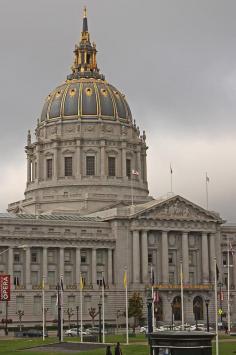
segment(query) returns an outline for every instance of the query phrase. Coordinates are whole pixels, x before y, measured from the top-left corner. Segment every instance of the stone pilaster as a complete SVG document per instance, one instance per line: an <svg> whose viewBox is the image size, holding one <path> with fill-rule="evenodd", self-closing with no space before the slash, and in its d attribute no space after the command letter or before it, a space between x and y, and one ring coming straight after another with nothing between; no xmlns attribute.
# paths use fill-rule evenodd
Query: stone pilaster
<svg viewBox="0 0 236 355"><path fill-rule="evenodd" d="M108 272L108 285L112 285L113 281L113 270L112 255L113 252L112 249L109 248L108 251L108 270L107 268Z"/></svg>
<svg viewBox="0 0 236 355"><path fill-rule="evenodd" d="M75 266L76 264L75 276L76 280L75 281L78 286L80 284L80 280L81 266L81 252L80 248L77 247L75 251L75 261L76 259Z"/></svg>
<svg viewBox="0 0 236 355"><path fill-rule="evenodd" d="M182 235L182 250L183 268L183 280L184 284L188 284L189 282L189 251L188 238L188 234L187 232L183 232Z"/></svg>
<svg viewBox="0 0 236 355"><path fill-rule="evenodd" d="M11 283L13 286L14 281L13 276L13 248L11 247L9 247L8 252L8 274L10 275L11 279Z"/></svg>
<svg viewBox="0 0 236 355"><path fill-rule="evenodd" d="M105 141L101 141L100 154L100 161L101 173L101 177L105 177Z"/></svg>
<svg viewBox="0 0 236 355"><path fill-rule="evenodd" d="M30 183L31 181L31 177L32 179L31 174L31 159L29 155L27 157L27 183Z"/></svg>
<svg viewBox="0 0 236 355"><path fill-rule="evenodd" d="M126 178L126 143L124 142L122 142L122 177L125 178Z"/></svg>
<svg viewBox="0 0 236 355"><path fill-rule="evenodd" d="M133 231L133 283L139 283L140 281L140 248L139 235L139 231Z"/></svg>
<svg viewBox="0 0 236 355"><path fill-rule="evenodd" d="M207 233L204 233L203 231L202 236L202 282L205 283L209 283L209 267L208 250L208 237Z"/></svg>
<svg viewBox="0 0 236 355"><path fill-rule="evenodd" d="M148 282L148 235L147 231L142 231L141 238L141 247L142 253L141 251L142 259L142 264L141 268L142 272L142 283L147 284Z"/></svg>
<svg viewBox="0 0 236 355"><path fill-rule="evenodd" d="M64 248L62 247L60 247L59 252L59 280L62 277L64 280Z"/></svg>
<svg viewBox="0 0 236 355"><path fill-rule="evenodd" d="M76 153L76 160L75 158L76 164L76 168L75 173L76 177L81 178L81 151L80 140L77 140Z"/></svg>
<svg viewBox="0 0 236 355"><path fill-rule="evenodd" d="M44 277L45 284L47 284L48 276L48 255L47 251L48 251L47 247L43 247L43 274L42 276Z"/></svg>
<svg viewBox="0 0 236 355"><path fill-rule="evenodd" d="M26 247L25 252L25 284L27 289L30 288L31 282L31 252L30 247Z"/></svg>
<svg viewBox="0 0 236 355"><path fill-rule="evenodd" d="M210 251L209 249L210 255L210 281L213 282L214 282L215 278L215 260L214 260L216 256L216 246L215 248L216 235L213 233L211 233L209 239L210 237Z"/></svg>
<svg viewBox="0 0 236 355"><path fill-rule="evenodd" d="M53 166L53 175L54 179L57 179L58 177L58 149L56 141L54 144L54 151Z"/></svg>
<svg viewBox="0 0 236 355"><path fill-rule="evenodd" d="M138 147L139 149L137 152L137 169L139 173L138 180L139 178L139 182L142 178L141 163L141 158L140 147Z"/></svg>
<svg viewBox="0 0 236 355"><path fill-rule="evenodd" d="M169 271L168 254L168 232L164 231L162 231L162 282L165 284L169 283Z"/></svg>
<svg viewBox="0 0 236 355"><path fill-rule="evenodd" d="M94 287L97 283L97 277L96 262L97 264L96 259L96 250L94 247L92 250L92 268L91 272L92 276L92 283Z"/></svg>

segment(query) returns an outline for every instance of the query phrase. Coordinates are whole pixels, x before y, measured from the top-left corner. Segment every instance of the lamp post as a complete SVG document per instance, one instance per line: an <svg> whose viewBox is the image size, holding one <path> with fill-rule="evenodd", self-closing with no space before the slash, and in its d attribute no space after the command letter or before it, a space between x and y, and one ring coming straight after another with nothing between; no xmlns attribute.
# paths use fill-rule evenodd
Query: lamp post
<svg viewBox="0 0 236 355"><path fill-rule="evenodd" d="M208 309L210 301L209 298L206 298L205 301L206 309L207 323L207 332L209 332L209 310Z"/></svg>
<svg viewBox="0 0 236 355"><path fill-rule="evenodd" d="M221 328L222 326L222 321L223 323L222 317L223 319L222 303L222 289L223 283L219 282L221 283L218 284L220 288L220 310L221 310L220 314Z"/></svg>
<svg viewBox="0 0 236 355"><path fill-rule="evenodd" d="M57 293L57 297L58 313L58 318L57 331L57 335L59 339L59 341L60 343L62 339L61 328L61 304L60 289L60 285L58 282L56 287Z"/></svg>
<svg viewBox="0 0 236 355"><path fill-rule="evenodd" d="M76 309L76 317L77 331L77 336L79 336L79 307L77 304ZM82 328L81 331L82 333Z"/></svg>
<svg viewBox="0 0 236 355"><path fill-rule="evenodd" d="M102 305L100 301L98 304L99 310L99 342L102 343L102 333L101 329L102 331L101 320L101 309Z"/></svg>
<svg viewBox="0 0 236 355"><path fill-rule="evenodd" d="M146 294L147 310L147 321L148 329L148 333L152 333L153 331L152 313L153 300L151 296L151 290L148 289Z"/></svg>

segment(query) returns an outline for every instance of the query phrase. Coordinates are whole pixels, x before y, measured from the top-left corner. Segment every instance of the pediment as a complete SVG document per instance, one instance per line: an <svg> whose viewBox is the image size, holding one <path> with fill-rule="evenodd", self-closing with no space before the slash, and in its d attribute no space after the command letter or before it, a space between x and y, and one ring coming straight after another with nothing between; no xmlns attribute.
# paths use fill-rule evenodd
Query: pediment
<svg viewBox="0 0 236 355"><path fill-rule="evenodd" d="M140 219L147 218L145 219L164 220L183 220L206 221L223 222L219 215L215 212L209 211L187 200L180 196L176 196L160 201L154 202L151 207L148 207L135 214L135 217Z"/></svg>

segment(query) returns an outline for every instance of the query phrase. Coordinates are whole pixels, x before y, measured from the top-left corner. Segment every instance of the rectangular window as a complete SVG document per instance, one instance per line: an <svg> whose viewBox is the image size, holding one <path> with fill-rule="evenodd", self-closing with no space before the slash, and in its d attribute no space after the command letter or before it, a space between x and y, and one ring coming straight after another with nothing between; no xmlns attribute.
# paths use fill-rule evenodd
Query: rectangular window
<svg viewBox="0 0 236 355"><path fill-rule="evenodd" d="M48 271L48 283L50 286L54 286L55 284L55 271Z"/></svg>
<svg viewBox="0 0 236 355"><path fill-rule="evenodd" d="M65 262L68 263L71 261L71 251L69 250L65 250L64 259Z"/></svg>
<svg viewBox="0 0 236 355"><path fill-rule="evenodd" d="M97 272L97 285L102 286L102 282L103 276L102 272Z"/></svg>
<svg viewBox="0 0 236 355"><path fill-rule="evenodd" d="M15 252L14 255L14 263L20 263L20 253L19 252Z"/></svg>
<svg viewBox="0 0 236 355"><path fill-rule="evenodd" d="M31 282L33 286L35 286L39 285L38 271L31 271Z"/></svg>
<svg viewBox="0 0 236 355"><path fill-rule="evenodd" d="M48 179L51 179L52 177L52 159L47 159L46 162L46 175Z"/></svg>
<svg viewBox="0 0 236 355"><path fill-rule="evenodd" d="M14 279L13 282L14 280L14 285L17 286L21 285L21 271L14 271L14 276L13 274Z"/></svg>
<svg viewBox="0 0 236 355"><path fill-rule="evenodd" d="M168 262L169 264L173 264L173 254L171 253L169 253L168 258Z"/></svg>
<svg viewBox="0 0 236 355"><path fill-rule="evenodd" d="M48 251L48 263L54 263L54 251L50 250L52 251Z"/></svg>
<svg viewBox="0 0 236 355"><path fill-rule="evenodd" d="M81 254L81 263L84 264L86 263L87 259L87 253L84 251L82 251Z"/></svg>
<svg viewBox="0 0 236 355"><path fill-rule="evenodd" d="M222 258L223 266L227 266L227 253L224 252L222 256Z"/></svg>
<svg viewBox="0 0 236 355"><path fill-rule="evenodd" d="M68 304L69 308L73 308L75 305L75 296L68 296Z"/></svg>
<svg viewBox="0 0 236 355"><path fill-rule="evenodd" d="M102 265L104 264L104 254L103 250L97 250L96 256L97 264Z"/></svg>
<svg viewBox="0 0 236 355"><path fill-rule="evenodd" d="M169 275L169 282L170 284L174 284L175 282L174 272L170 272Z"/></svg>
<svg viewBox="0 0 236 355"><path fill-rule="evenodd" d="M193 251L189 251L189 265L194 266L195 264L195 252Z"/></svg>
<svg viewBox="0 0 236 355"><path fill-rule="evenodd" d="M86 159L86 175L89 176L94 176L95 174L95 157L93 156L87 156Z"/></svg>
<svg viewBox="0 0 236 355"><path fill-rule="evenodd" d="M153 260L153 254L152 253L148 253L148 263L151 264L152 264Z"/></svg>
<svg viewBox="0 0 236 355"><path fill-rule="evenodd" d="M40 315L42 311L42 303L41 296L34 296L33 311L34 315Z"/></svg>
<svg viewBox="0 0 236 355"><path fill-rule="evenodd" d="M16 312L23 311L24 311L24 297L22 296L16 296Z"/></svg>
<svg viewBox="0 0 236 355"><path fill-rule="evenodd" d="M37 257L37 255L38 257L37 252L32 252L31 255L31 262L33 263L37 263L38 259Z"/></svg>
<svg viewBox="0 0 236 355"><path fill-rule="evenodd" d="M115 157L108 157L108 176L115 176L116 174L116 161Z"/></svg>
<svg viewBox="0 0 236 355"><path fill-rule="evenodd" d="M131 176L131 160L130 159L126 159L126 176L130 178Z"/></svg>
<svg viewBox="0 0 236 355"><path fill-rule="evenodd" d="M72 285L72 272L70 271L65 271L64 275L65 279L65 284L68 285Z"/></svg>
<svg viewBox="0 0 236 355"><path fill-rule="evenodd" d="M190 285L194 285L195 283L195 281L194 272L190 272L189 275L189 281Z"/></svg>
<svg viewBox="0 0 236 355"><path fill-rule="evenodd" d="M65 175L66 176L72 176L72 157L65 157L64 159Z"/></svg>

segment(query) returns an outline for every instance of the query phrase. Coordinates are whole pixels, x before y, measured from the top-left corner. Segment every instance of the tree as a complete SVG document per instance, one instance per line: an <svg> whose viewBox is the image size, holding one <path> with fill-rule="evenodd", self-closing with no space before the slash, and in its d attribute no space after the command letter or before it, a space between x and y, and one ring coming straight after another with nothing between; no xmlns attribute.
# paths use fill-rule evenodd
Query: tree
<svg viewBox="0 0 236 355"><path fill-rule="evenodd" d="M89 314L92 319L92 326L94 327L95 320L96 316L100 313L98 312L96 312L96 308L92 307L88 310L89 312Z"/></svg>
<svg viewBox="0 0 236 355"><path fill-rule="evenodd" d="M133 317L134 320L133 325L133 333L135 333L135 329L137 325L138 326L143 317L143 302L142 298L138 292L134 292L132 296L129 300L128 313L129 317Z"/></svg>

